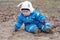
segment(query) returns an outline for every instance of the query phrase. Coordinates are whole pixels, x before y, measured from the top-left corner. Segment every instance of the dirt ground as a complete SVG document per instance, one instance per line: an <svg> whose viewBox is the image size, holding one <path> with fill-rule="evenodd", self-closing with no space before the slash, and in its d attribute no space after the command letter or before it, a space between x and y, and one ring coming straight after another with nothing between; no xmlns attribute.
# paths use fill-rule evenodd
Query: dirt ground
<svg viewBox="0 0 60 40"><path fill-rule="evenodd" d="M16 7L18 3L20 3L20 2L8 2L7 0L6 2L0 2L0 40L60 40L60 15L59 14L60 13L60 8L59 8L60 6L56 6L56 8L52 8L50 6L48 8L49 11L48 12L46 11L44 9L46 8L42 8L44 10L44 12L40 10L39 8L36 7L40 5L35 6L37 10L40 10L41 12L43 12L43 13L51 13L51 14L48 14L48 16L47 16L48 18L47 19L48 19L48 21L51 23L52 26L56 27L53 29L54 32L53 34L39 33L39 35L34 35L34 34L27 32L25 30L23 30L24 29L24 26L22 26L22 28L19 31L13 34L13 30L14 30L14 25L16 21L16 18L20 11L19 11L19 8ZM55 13L56 15L53 14L52 13ZM35 5L35 2L33 3ZM53 10L51 11L51 10ZM45 15L46 16L46 14ZM59 3L60 4L60 3ZM56 4L57 5L57 4ZM48 6L48 5L47 5ZM45 6L46 7L46 6ZM50 8L49 8L50 7ZM46 9L47 10L47 9ZM50 9L50 10L49 9Z"/></svg>
<svg viewBox="0 0 60 40"><path fill-rule="evenodd" d="M14 21L10 21L2 23L0 25L0 40L60 40L60 35L59 37L60 33L60 32L57 31L52 34L40 33L40 35L35 35L31 33L29 33L23 30L23 27L17 32L13 34L13 26L11 26L15 24L11 22L13 22ZM7 24L8 24L8 25L7 26Z"/></svg>

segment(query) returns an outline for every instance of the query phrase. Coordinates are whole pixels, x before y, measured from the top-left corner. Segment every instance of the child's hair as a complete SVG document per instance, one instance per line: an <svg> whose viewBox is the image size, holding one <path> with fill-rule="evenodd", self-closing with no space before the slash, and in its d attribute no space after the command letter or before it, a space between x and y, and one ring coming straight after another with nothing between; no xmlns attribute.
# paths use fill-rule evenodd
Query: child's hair
<svg viewBox="0 0 60 40"><path fill-rule="evenodd" d="M24 8L20 10L26 10L30 11L30 10L26 8L27 9Z"/></svg>

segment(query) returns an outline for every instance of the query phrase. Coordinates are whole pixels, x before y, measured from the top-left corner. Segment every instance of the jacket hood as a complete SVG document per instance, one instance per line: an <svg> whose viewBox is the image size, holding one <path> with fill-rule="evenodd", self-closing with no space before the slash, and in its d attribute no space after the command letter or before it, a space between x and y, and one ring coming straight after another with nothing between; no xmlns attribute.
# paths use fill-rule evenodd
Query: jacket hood
<svg viewBox="0 0 60 40"><path fill-rule="evenodd" d="M23 9L29 9L31 13L35 10L34 9L31 3L32 2L27 1L23 1L25 2L20 3L20 12L22 8Z"/></svg>

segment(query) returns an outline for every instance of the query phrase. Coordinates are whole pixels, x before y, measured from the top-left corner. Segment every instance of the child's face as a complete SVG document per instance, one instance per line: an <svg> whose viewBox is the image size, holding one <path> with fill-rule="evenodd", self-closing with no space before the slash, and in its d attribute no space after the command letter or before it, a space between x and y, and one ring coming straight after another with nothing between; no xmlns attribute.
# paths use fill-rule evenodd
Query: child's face
<svg viewBox="0 0 60 40"><path fill-rule="evenodd" d="M26 16L30 15L30 11L28 10L22 10L23 15Z"/></svg>

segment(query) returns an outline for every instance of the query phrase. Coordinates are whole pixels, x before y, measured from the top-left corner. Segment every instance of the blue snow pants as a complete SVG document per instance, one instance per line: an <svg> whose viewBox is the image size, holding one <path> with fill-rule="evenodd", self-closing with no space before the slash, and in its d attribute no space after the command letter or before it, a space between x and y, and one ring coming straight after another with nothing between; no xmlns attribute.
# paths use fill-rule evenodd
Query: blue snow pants
<svg viewBox="0 0 60 40"><path fill-rule="evenodd" d="M25 29L26 31L34 33L35 30L40 29L44 32L45 32L47 28L51 28L50 24L49 23L45 23L45 25L39 24L38 25L34 24L30 24L25 26Z"/></svg>

